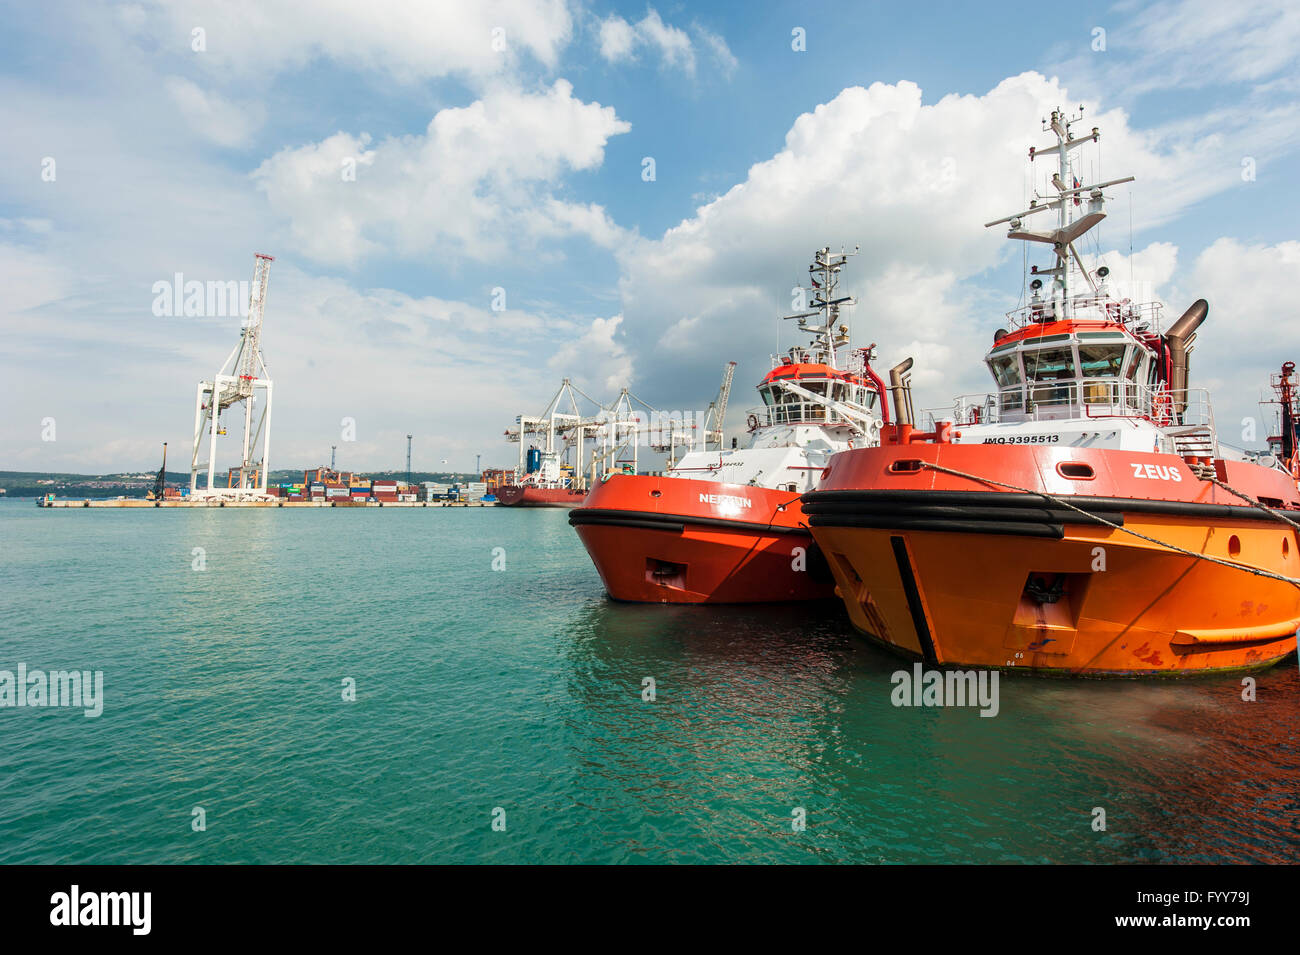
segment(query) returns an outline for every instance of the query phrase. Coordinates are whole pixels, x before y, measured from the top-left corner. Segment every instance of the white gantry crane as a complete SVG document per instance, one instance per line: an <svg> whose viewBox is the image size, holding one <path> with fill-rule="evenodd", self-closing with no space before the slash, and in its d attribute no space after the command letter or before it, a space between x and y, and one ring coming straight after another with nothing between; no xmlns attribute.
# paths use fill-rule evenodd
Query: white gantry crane
<svg viewBox="0 0 1300 955"><path fill-rule="evenodd" d="M583 453L585 440L593 435L599 419L598 415L585 415L581 412L579 397L599 410L601 406L566 379L540 416L520 415L516 427L505 431L507 439L520 445L516 480L524 481L526 476L526 455L530 438L542 441L540 469L536 478L549 484L559 484L567 480L564 475L564 461L570 449L575 449L577 461L572 465L572 482L579 487L583 479Z"/></svg>
<svg viewBox="0 0 1300 955"><path fill-rule="evenodd" d="M646 442L653 450L667 453L671 467L679 448L691 449L695 442L695 425L676 415L659 412L624 388L613 402L605 406L566 379L540 416L519 415L516 426L505 430L506 440L520 444L516 481L536 480L545 484L566 483L583 489L606 474L629 464L634 471L638 465L638 445ZM526 470L526 453L530 442L540 443L540 467L531 478ZM571 478L563 473L571 467ZM590 410L583 412L584 402Z"/></svg>
<svg viewBox="0 0 1300 955"><path fill-rule="evenodd" d="M260 342L269 274L272 256L257 253L247 318L242 327L240 340L212 379L199 382L197 387L190 487L191 497L247 500L266 497L269 462L272 387L261 352ZM241 464L229 471L225 487L217 487L216 466L217 438L227 433L226 418L234 408L242 408L243 428ZM208 442L208 460L201 464L198 457L206 435ZM199 472L206 470L206 488L198 488ZM261 444L260 458L255 458L259 440Z"/></svg>

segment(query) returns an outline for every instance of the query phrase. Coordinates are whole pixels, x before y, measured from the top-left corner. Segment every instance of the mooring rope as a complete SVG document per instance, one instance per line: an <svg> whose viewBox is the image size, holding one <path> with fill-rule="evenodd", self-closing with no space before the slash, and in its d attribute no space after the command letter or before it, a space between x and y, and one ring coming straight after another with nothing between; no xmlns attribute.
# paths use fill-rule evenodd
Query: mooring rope
<svg viewBox="0 0 1300 955"><path fill-rule="evenodd" d="M1188 550L1168 542L1159 540L1110 521L1051 494L968 473L923 461L921 467L971 480L1037 496L1084 515L1093 521L1156 545L1192 558L1247 572L1251 574L1284 582L1300 588L1300 579L1290 577L1240 563L1218 558ZM1300 526L1276 513L1259 502L1252 502L1296 527ZM1228 490L1243 500L1251 499L1223 485ZM1218 479L1208 479L1219 485Z"/></svg>
<svg viewBox="0 0 1300 955"><path fill-rule="evenodd" d="M1299 530L1300 524L1287 517L1283 514L1221 481L1213 477L1204 478L1241 499Z"/></svg>

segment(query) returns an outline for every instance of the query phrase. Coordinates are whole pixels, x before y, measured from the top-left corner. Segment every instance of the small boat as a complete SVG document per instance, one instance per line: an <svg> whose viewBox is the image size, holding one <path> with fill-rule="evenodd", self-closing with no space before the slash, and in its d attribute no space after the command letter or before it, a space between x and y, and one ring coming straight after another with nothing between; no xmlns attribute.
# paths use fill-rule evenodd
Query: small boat
<svg viewBox="0 0 1300 955"><path fill-rule="evenodd" d="M838 295L840 275L850 255L822 248L809 268L812 298L808 310L788 317L813 341L778 358L757 387L764 405L747 413L748 446L724 448L719 424L726 409L717 410L717 448L690 451L660 475L608 474L592 488L584 503L568 517L589 553L611 597L627 602L744 603L832 598L834 583L806 526L799 496L816 485L834 452L876 443L885 387L870 366L874 345L843 354L849 344L848 326L840 321L841 309L853 299Z"/></svg>
<svg viewBox="0 0 1300 955"><path fill-rule="evenodd" d="M958 397L953 407L930 415L920 433L904 415L882 430L880 447L841 452L802 503L815 539L825 554L852 622L864 634L893 649L932 664L1091 676L1175 676L1268 667L1295 651L1300 612L1299 496L1296 481L1294 401L1288 396L1276 455L1250 456L1219 444L1208 393L1188 387L1189 352L1210 306L1199 299L1162 333L1159 307L1112 296L1105 266L1086 269L1074 243L1104 217L1104 189L1133 177L1083 186L1074 173L1083 147L1100 140L1097 128L1076 139L1066 116L1057 110L1048 125L1057 143L1029 155L1058 159L1047 192L1023 212L988 225L1009 224L1008 238L1049 245L1056 256L1050 267L1030 272L1030 302L1008 314L1009 326L997 331L985 361L997 388L992 395ZM1032 231L1029 217L1052 211L1054 224Z"/></svg>

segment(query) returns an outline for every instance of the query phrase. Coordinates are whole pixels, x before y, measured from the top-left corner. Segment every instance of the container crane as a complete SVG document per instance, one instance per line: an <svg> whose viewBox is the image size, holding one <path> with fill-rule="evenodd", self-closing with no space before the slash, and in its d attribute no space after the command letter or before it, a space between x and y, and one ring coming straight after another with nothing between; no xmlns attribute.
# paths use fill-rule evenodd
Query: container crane
<svg viewBox="0 0 1300 955"><path fill-rule="evenodd" d="M212 379L200 381L197 385L190 489L192 498L256 499L266 496L269 458L272 388L260 347L271 256L257 252L247 320L242 325L240 340ZM231 408L241 405L244 413L241 463L237 469L231 469L230 487L215 487L217 437L228 433L221 419ZM200 464L199 457L206 431L208 441L208 460ZM198 488L198 474L206 469L206 488ZM260 458L254 459L259 441L262 445Z"/></svg>
<svg viewBox="0 0 1300 955"><path fill-rule="evenodd" d="M167 442L163 442L163 452L162 465L156 476L152 492L146 495L146 499L160 501L164 499L166 487L166 462Z"/></svg>

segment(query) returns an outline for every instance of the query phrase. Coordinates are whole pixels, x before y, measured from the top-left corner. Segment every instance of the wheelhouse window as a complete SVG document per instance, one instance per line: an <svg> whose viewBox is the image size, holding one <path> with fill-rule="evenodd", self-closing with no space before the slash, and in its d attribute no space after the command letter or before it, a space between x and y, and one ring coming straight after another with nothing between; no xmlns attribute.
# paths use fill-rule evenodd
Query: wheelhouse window
<svg viewBox="0 0 1300 955"><path fill-rule="evenodd" d="M989 364L999 388L1011 387L1020 384L1020 369L1018 355L1014 354L1000 356L990 359Z"/></svg>
<svg viewBox="0 0 1300 955"><path fill-rule="evenodd" d="M1019 388L1001 391L999 398L999 406L1001 412L1018 412L1024 409L1023 391Z"/></svg>
<svg viewBox="0 0 1300 955"><path fill-rule="evenodd" d="M1080 369L1083 378L1119 377L1127 348L1121 344L1079 344Z"/></svg>
<svg viewBox="0 0 1300 955"><path fill-rule="evenodd" d="M1071 399L1071 389L1075 376L1073 349L1053 347L1025 351L1023 356L1026 379L1036 383L1031 395L1035 404L1042 405L1069 404Z"/></svg>
<svg viewBox="0 0 1300 955"><path fill-rule="evenodd" d="M792 420L813 421L826 421L826 408L822 405L795 395L792 399L798 403L798 408L791 413ZM826 396L829 382L825 380L800 381L799 383L804 389L818 396Z"/></svg>
<svg viewBox="0 0 1300 955"><path fill-rule="evenodd" d="M1083 401L1088 404L1118 404L1121 396L1120 375L1127 349L1124 344L1094 344L1080 343L1079 348L1079 361L1081 374L1085 381L1082 387ZM1099 381L1094 379L1110 379Z"/></svg>
<svg viewBox="0 0 1300 955"><path fill-rule="evenodd" d="M1024 400L1019 355L1013 348L987 358L988 367L993 375L999 391L998 401L1001 412L1014 412L1023 410Z"/></svg>
<svg viewBox="0 0 1300 955"><path fill-rule="evenodd" d="M1134 381L1138 379L1143 357L1142 351L1136 347L1130 349L1130 353L1125 370L1124 377L1129 381Z"/></svg>

